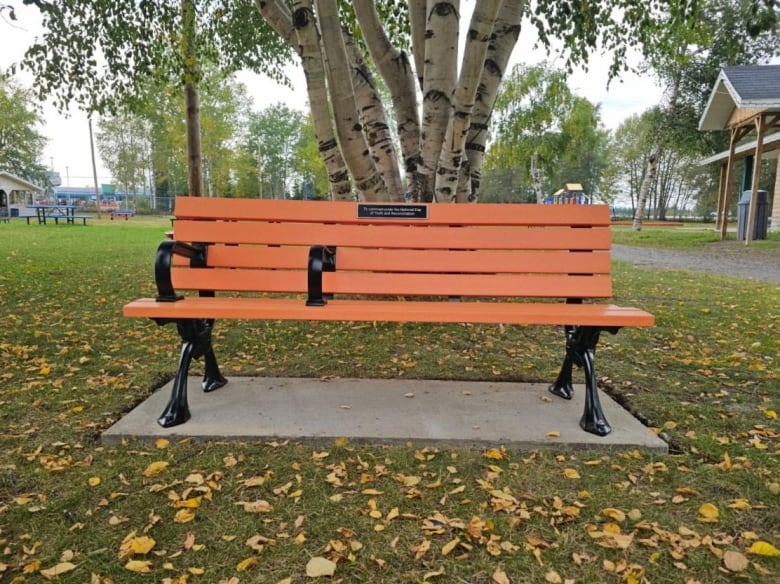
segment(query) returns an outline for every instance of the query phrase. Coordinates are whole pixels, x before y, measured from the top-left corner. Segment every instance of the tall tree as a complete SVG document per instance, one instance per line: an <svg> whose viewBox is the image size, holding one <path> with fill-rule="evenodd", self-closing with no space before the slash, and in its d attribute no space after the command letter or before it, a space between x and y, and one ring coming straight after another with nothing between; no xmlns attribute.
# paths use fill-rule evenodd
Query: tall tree
<svg viewBox="0 0 780 584"><path fill-rule="evenodd" d="M289 55L287 44L278 41L260 17L251 0L165 0L134 2L116 2L112 0L24 0L28 4L33 4L41 11L44 33L27 51L21 65L35 76L38 96L42 99L52 98L62 111L75 104L92 113L114 113L122 107L135 112L142 106L138 99L150 82L181 88L186 106L189 158L189 193L202 193L198 87L202 67L211 65L228 74L244 67L282 79L281 69Z"/></svg>
<svg viewBox="0 0 780 584"><path fill-rule="evenodd" d="M106 167L125 192L129 194L135 194L145 186L147 174L150 164L151 148L149 126L141 117L129 114L120 114L115 116L108 116L101 119L98 125L97 145L100 156Z"/></svg>
<svg viewBox="0 0 780 584"><path fill-rule="evenodd" d="M47 140L38 130L43 120L35 105L37 101L30 90L25 89L13 81L11 77L0 71L0 169L6 171L42 185L48 186L48 172L41 162L41 156Z"/></svg>
<svg viewBox="0 0 780 584"><path fill-rule="evenodd" d="M664 33L655 37L641 39L641 47L649 68L666 87L665 100L660 109L661 115L655 133L638 199L633 225L634 230L641 230L647 200L664 151L685 135L696 135L695 123L721 65L752 63L779 53L776 36L780 12L774 0L709 0L692 4L693 14L698 26L690 26L689 18L678 10L672 10L657 17Z"/></svg>
<svg viewBox="0 0 780 584"><path fill-rule="evenodd" d="M572 93L568 85L565 72L542 64L532 66L517 65L503 83L496 102L493 140L485 165L492 169L522 169L525 182L532 190L536 202L541 202L545 194L557 189L565 182L582 182L589 193L596 194L600 183L601 170L604 163L607 134L601 126L599 107Z"/></svg>

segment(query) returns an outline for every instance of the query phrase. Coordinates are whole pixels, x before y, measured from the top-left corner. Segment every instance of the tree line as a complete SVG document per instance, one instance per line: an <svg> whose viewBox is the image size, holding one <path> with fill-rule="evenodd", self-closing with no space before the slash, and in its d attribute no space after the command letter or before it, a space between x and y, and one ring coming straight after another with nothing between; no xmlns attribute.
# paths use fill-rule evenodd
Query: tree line
<svg viewBox="0 0 780 584"><path fill-rule="evenodd" d="M722 64L757 62L776 53L777 6L770 0L654 0L638 3L627 0L556 1L482 0L474 4L465 40L458 40L462 7L459 1L391 0L383 2L321 0L271 1L186 0L128 3L35 0L44 18L45 35L28 50L23 66L35 74L39 95L54 94L61 104L76 102L92 112L115 114L119 111L143 112L145 87L179 88L193 83L208 92L208 71L215 70L224 78L241 67L283 78L281 64L296 55L305 73L313 133L328 179L328 190L336 199L471 201L510 189L526 199L536 199L570 173L604 201L626 193L640 210L650 200L657 210L694 196L700 177L690 177L690 161L723 137L696 137L695 114ZM667 97L658 107L610 134L600 127L598 106L565 91L565 71L523 69L507 72L507 63L523 26L534 26L543 46L558 42L566 68L584 63L592 52L606 50L613 58L612 73L616 78L625 67L627 50L634 49L644 57L646 75L654 75L667 89ZM212 154L204 144L203 174L221 194L238 194L239 170L220 167L215 143ZM528 111L529 94L542 92L548 113ZM650 149L631 158L622 144L643 143ZM123 24L141 19L149 26L128 31ZM255 142L258 175L266 166ZM211 127L198 133L207 141ZM197 102L189 101L186 110L197 109Z"/></svg>

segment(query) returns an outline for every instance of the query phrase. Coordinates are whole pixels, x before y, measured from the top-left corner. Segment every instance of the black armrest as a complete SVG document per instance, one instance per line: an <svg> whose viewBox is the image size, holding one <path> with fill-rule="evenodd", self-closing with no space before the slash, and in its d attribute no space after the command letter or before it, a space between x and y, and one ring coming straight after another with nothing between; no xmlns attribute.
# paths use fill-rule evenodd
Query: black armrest
<svg viewBox="0 0 780 584"><path fill-rule="evenodd" d="M308 297L306 303L307 306L324 306L326 301L323 295L322 284L322 272L336 272L336 246L330 246L314 245L310 247L308 261Z"/></svg>
<svg viewBox="0 0 780 584"><path fill-rule="evenodd" d="M176 294L172 284L171 271L174 254L190 258L190 267L206 267L207 253L207 244L191 244L170 240L164 240L158 247L155 260L155 277L158 293L156 300L160 302L176 302L184 297Z"/></svg>

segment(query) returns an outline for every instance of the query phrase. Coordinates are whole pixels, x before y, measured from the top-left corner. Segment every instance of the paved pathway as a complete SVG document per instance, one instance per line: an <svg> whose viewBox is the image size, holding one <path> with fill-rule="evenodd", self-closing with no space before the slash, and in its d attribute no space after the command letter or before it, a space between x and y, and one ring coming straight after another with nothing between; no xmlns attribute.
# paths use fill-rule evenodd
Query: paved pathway
<svg viewBox="0 0 780 584"><path fill-rule="evenodd" d="M687 250L673 250L612 244L612 255L614 259L638 265L683 270L695 270L780 284L780 246L762 247L755 246L748 248L742 243L734 241L726 241L713 244L702 250L691 251Z"/></svg>

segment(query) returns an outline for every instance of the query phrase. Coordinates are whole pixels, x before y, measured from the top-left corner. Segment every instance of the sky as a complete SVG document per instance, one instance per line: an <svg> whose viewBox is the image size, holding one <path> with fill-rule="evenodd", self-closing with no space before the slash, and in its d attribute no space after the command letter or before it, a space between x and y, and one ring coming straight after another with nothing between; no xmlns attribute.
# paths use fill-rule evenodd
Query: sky
<svg viewBox="0 0 780 584"><path fill-rule="evenodd" d="M606 128L614 129L629 116L642 112L656 104L662 99L662 90L650 75L626 74L607 85L609 57L596 55L592 58L587 71L576 70L570 78L570 85L574 93L601 105L602 122ZM38 130L49 139L41 158L42 164L60 173L63 186L93 186L93 177L90 150L88 121L85 113L75 107L65 114L58 112L49 102L43 105L44 125ZM0 69L6 70L12 63L20 60L28 46L41 34L40 16L36 8L23 5L20 0L10 0L10 4L16 8L17 21L11 22L5 14L0 19ZM301 110L306 110L304 77L300 67L291 67L289 73L294 86L292 90L278 84L266 77L250 72L239 72L236 78L246 86L256 112L274 103L282 102ZM534 47L535 37L529 27L525 27L509 65L519 63L534 64L546 60L555 65L555 60ZM113 179L96 154L98 183L109 183ZM467 24L474 0L464 0L462 21ZM34 80L28 75L19 75L15 81L29 88ZM638 58L634 57L633 62L638 64Z"/></svg>

